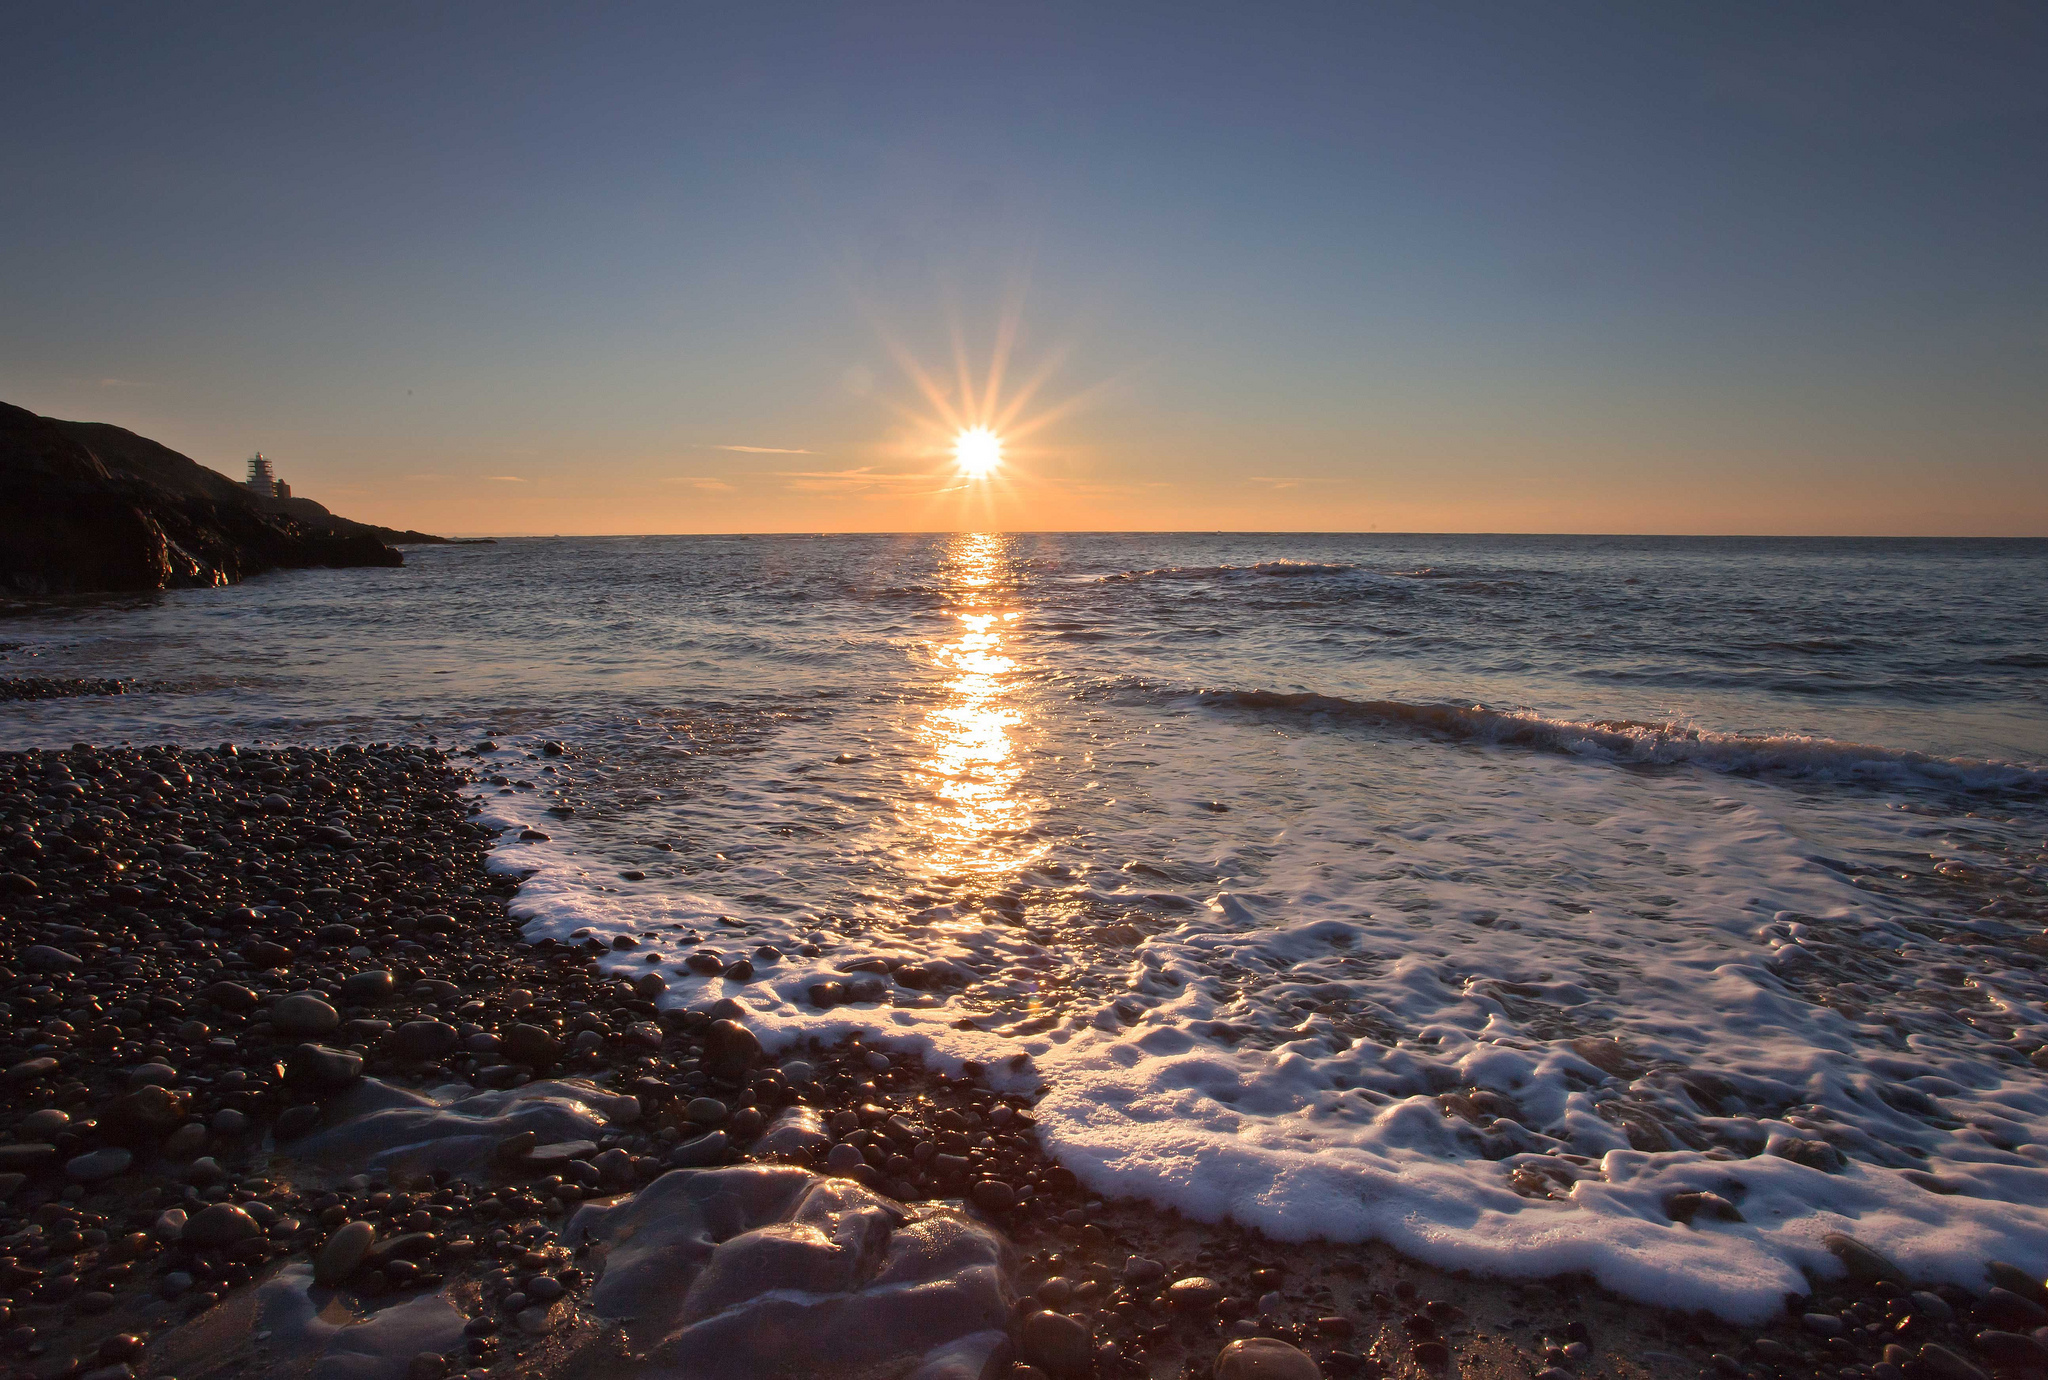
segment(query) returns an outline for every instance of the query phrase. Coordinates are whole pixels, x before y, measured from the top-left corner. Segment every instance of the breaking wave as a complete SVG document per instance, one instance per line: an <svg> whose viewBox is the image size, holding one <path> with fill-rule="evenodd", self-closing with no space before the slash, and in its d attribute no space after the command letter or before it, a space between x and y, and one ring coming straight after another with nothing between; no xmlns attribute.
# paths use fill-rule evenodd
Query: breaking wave
<svg viewBox="0 0 2048 1380"><path fill-rule="evenodd" d="M1192 697L1204 705L1342 718L1431 732L1456 738L1599 758L1627 765L1693 765L1731 773L1786 775L1877 784L1930 785L1951 789L2048 793L2048 767L2004 761L1943 757L1921 752L1797 735L1748 735L1711 732L1668 723L1621 720L1573 721L1467 705L1414 703L1397 700L1362 701L1308 692L1203 690Z"/></svg>

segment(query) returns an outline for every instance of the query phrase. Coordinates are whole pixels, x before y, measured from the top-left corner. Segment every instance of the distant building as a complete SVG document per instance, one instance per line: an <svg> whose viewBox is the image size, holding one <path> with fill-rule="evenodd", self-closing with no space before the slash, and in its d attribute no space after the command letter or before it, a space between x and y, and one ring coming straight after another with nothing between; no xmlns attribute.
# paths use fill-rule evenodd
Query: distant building
<svg viewBox="0 0 2048 1380"><path fill-rule="evenodd" d="M262 496L283 499L292 497L289 485L275 477L273 463L259 451L248 461L248 475L244 486Z"/></svg>

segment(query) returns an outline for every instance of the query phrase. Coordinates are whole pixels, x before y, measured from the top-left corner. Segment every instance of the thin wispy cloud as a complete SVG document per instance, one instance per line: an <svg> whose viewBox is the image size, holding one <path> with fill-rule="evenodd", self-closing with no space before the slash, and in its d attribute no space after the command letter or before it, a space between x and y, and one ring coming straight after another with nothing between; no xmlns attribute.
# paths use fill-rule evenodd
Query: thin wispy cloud
<svg viewBox="0 0 2048 1380"><path fill-rule="evenodd" d="M713 492L729 492L734 490L733 485L719 478L706 476L674 476L663 478L662 483L688 485L702 491Z"/></svg>
<svg viewBox="0 0 2048 1380"><path fill-rule="evenodd" d="M405 476L408 481L417 482L427 482L446 481L455 477L451 475L434 473L418 473Z"/></svg>
<svg viewBox="0 0 2048 1380"><path fill-rule="evenodd" d="M503 482L522 483L527 482L523 477L512 475L494 475L485 477L494 482Z"/></svg>
<svg viewBox="0 0 2048 1380"><path fill-rule="evenodd" d="M160 386L152 382L140 381L109 377L98 380L98 386L104 388L152 388Z"/></svg>
<svg viewBox="0 0 2048 1380"><path fill-rule="evenodd" d="M901 473L877 471L872 467L860 467L852 469L835 471L774 471L776 477L791 481L784 487L806 491L888 490L904 485L929 483L935 477L926 473Z"/></svg>
<svg viewBox="0 0 2048 1380"><path fill-rule="evenodd" d="M1293 489L1305 484L1316 484L1333 482L1330 478L1311 477L1264 476L1250 476L1248 482L1265 485L1276 490Z"/></svg>
<svg viewBox="0 0 2048 1380"><path fill-rule="evenodd" d="M805 449L768 447L737 444L712 445L707 448L725 451L755 454L775 454L806 455L818 453Z"/></svg>

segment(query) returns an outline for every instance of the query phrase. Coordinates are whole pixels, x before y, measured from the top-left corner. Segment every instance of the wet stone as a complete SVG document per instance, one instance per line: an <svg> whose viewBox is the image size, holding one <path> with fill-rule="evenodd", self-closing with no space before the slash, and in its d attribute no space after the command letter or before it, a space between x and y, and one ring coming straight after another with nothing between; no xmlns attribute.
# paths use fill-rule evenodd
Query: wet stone
<svg viewBox="0 0 2048 1380"><path fill-rule="evenodd" d="M513 1025L503 1033L503 1053L505 1057L518 1063L543 1067L555 1062L560 1052L559 1041L550 1033L537 1026L521 1023Z"/></svg>
<svg viewBox="0 0 2048 1380"><path fill-rule="evenodd" d="M186 1222L180 1239L188 1244L204 1247L223 1247L260 1235L262 1230L246 1210L232 1204L216 1203L201 1210Z"/></svg>
<svg viewBox="0 0 2048 1380"><path fill-rule="evenodd" d="M67 1161L65 1168L67 1176L79 1182L90 1183L113 1177L127 1171L135 1159L131 1151L121 1148L107 1148L79 1155Z"/></svg>
<svg viewBox="0 0 2048 1380"><path fill-rule="evenodd" d="M319 1251L314 1264L315 1282L325 1285L333 1285L349 1278L363 1262L375 1240L375 1227L369 1222L351 1221L338 1228Z"/></svg>
<svg viewBox="0 0 2048 1380"><path fill-rule="evenodd" d="M704 1036L703 1066L706 1073L717 1081L738 1082L761 1060L762 1053L759 1041L750 1030L731 1020L717 1020L707 1027Z"/></svg>
<svg viewBox="0 0 2048 1380"><path fill-rule="evenodd" d="M307 1038L325 1036L340 1026L340 1014L322 998L304 993L297 993L282 998L270 1008L272 1028L280 1035L293 1038Z"/></svg>
<svg viewBox="0 0 2048 1380"><path fill-rule="evenodd" d="M1901 1284L1906 1283L1906 1275L1899 1266L1880 1253L1846 1234L1834 1233L1824 1236L1822 1244L1840 1260L1852 1279L1866 1285L1882 1282Z"/></svg>
<svg viewBox="0 0 2048 1380"><path fill-rule="evenodd" d="M380 1006L390 1001L395 994L396 984L393 974L387 970L378 969L359 972L345 977L341 985L340 997L345 1004L363 1006Z"/></svg>
<svg viewBox="0 0 2048 1380"><path fill-rule="evenodd" d="M1218 1354L1212 1372L1214 1380L1321 1380L1321 1370L1310 1356L1286 1342L1269 1338L1250 1338L1227 1343Z"/></svg>
<svg viewBox="0 0 2048 1380"><path fill-rule="evenodd" d="M395 1057L412 1060L429 1060L444 1057L456 1049L459 1037L455 1027L444 1022L431 1020L420 1020L403 1023L389 1036L389 1049Z"/></svg>
<svg viewBox="0 0 2048 1380"><path fill-rule="evenodd" d="M1024 1359L1055 1377L1082 1376L1090 1373L1093 1363L1094 1341L1091 1328L1080 1318L1047 1310L1026 1315L1017 1328L1017 1346Z"/></svg>
<svg viewBox="0 0 2048 1380"><path fill-rule="evenodd" d="M350 1051L312 1044L299 1046L292 1063L314 1084L329 1089L346 1088L361 1078L364 1062L363 1057Z"/></svg>

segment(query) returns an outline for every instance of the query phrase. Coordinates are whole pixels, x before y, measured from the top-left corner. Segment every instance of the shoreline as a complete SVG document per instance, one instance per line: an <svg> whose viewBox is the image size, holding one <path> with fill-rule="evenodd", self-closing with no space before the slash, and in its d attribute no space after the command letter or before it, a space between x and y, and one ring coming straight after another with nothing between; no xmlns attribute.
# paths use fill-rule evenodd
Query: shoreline
<svg viewBox="0 0 2048 1380"><path fill-rule="evenodd" d="M718 1010L661 1008L662 978L605 978L585 946L525 941L505 908L517 880L487 871L490 833L473 824L451 757L431 748L376 745L366 749L78 749L0 754L0 880L9 1040L0 1103L0 1280L8 1295L3 1361L20 1377L204 1376L271 1361L227 1325L286 1272L327 1256L346 1223L369 1223L362 1259L336 1285L366 1315L432 1296L463 1312L466 1350L385 1358L410 1380L476 1373L593 1374L620 1334L590 1309L589 1240L569 1241L578 1202L623 1203L670 1168L784 1162L853 1179L921 1211L997 1228L1007 1240L1011 1330L1041 1362L1024 1322L1041 1306L1079 1320L1088 1364L1065 1374L1203 1376L1232 1338L1271 1337L1301 1348L1329 1375L1652 1376L1700 1373L1969 1378L1955 1364L2018 1376L2030 1373L2024 1312L1950 1287L1923 1304L1885 1262L1844 1256L1865 1277L1793 1302L1780 1327L1750 1331L1620 1301L1581 1282L1465 1279L1411 1263L1381 1245L1282 1244L1134 1202L1095 1202L1035 1145L1027 1101L848 1042L767 1057ZM466 1098L512 1099L544 1085L591 1130L573 1154L533 1155L566 1142L493 1128L468 1157L380 1142L367 1130L396 1111L455 1118ZM340 1143L369 1157L341 1164L311 1148ZM1971 1318L2010 1341L1973 1348ZM224 1237L187 1236L206 1213Z"/></svg>

